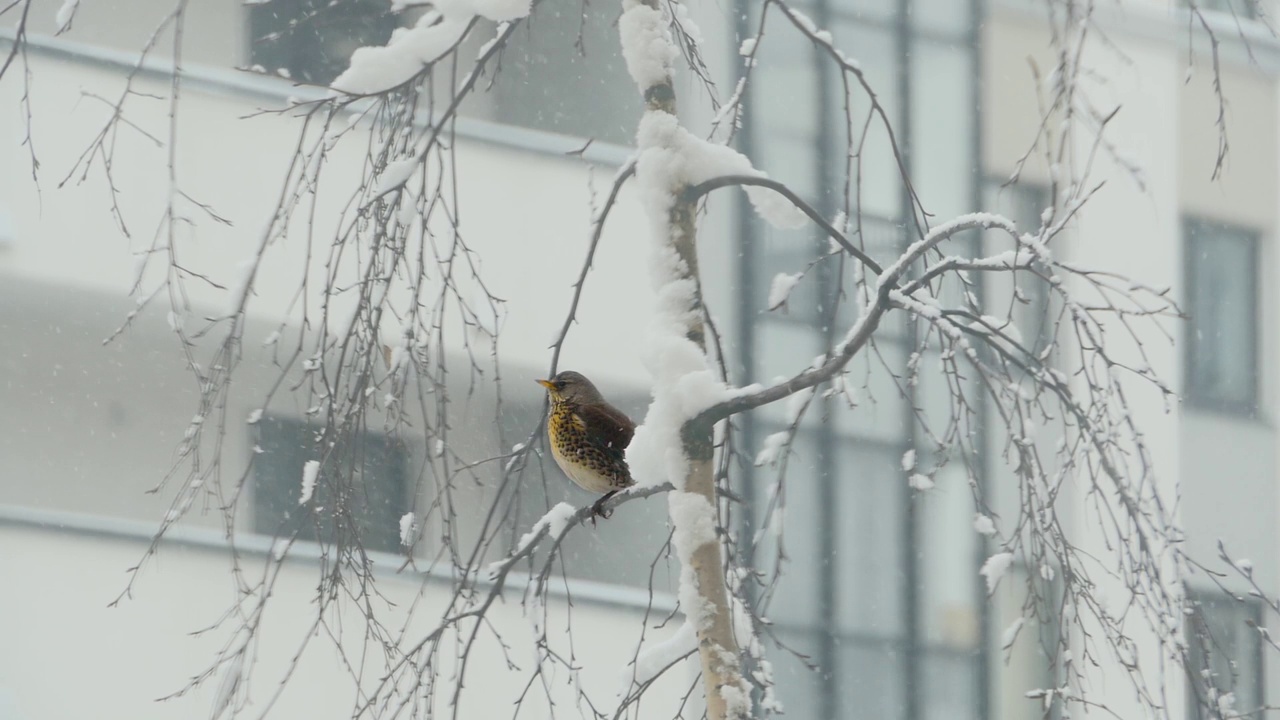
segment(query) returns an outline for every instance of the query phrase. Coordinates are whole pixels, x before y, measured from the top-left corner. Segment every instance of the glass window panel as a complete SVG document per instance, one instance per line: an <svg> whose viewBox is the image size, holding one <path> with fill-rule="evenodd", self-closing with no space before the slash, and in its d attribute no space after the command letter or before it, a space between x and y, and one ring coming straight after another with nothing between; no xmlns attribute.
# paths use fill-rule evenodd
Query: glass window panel
<svg viewBox="0 0 1280 720"><path fill-rule="evenodd" d="M980 406L988 398L981 390L977 375L967 360L960 357L956 363L961 377L957 382L951 362L944 364L935 350L926 350L921 356L917 378L915 404L920 409L930 432L939 437L945 434L952 421L953 413L958 413L956 419L962 432L978 429L978 418L967 414L963 406L953 408L953 393L958 389L963 390L972 408ZM921 431L921 442L928 442L928 437Z"/></svg>
<svg viewBox="0 0 1280 720"><path fill-rule="evenodd" d="M906 352L902 345L891 340L882 339L873 346L867 345L850 361L844 382L848 392L857 404L852 409L842 396L832 397L831 410L839 433L848 436L857 436L896 442L906 435L908 418L902 380L895 379L890 370L900 376L905 370Z"/></svg>
<svg viewBox="0 0 1280 720"><path fill-rule="evenodd" d="M407 456L404 446L392 438L372 433L361 434L347 447L341 447L327 454L317 447L319 427L297 419L270 417L261 420L256 428L258 445L263 451L253 462L254 528L256 532L271 535L289 536L296 531L298 539L349 542L350 523L354 522L361 544L368 550L396 552L400 549L398 520L410 509L405 483ZM314 490L314 501L310 507L299 506L303 468L310 460L325 460ZM329 477L336 467L351 479L349 484ZM339 487L342 491L341 498L333 494Z"/></svg>
<svg viewBox="0 0 1280 720"><path fill-rule="evenodd" d="M752 99L752 120L757 126L759 136L766 137L779 132L798 137L813 138L818 130L818 115L810 110L818 107L818 86L813 69L817 58L813 43L783 20L779 21L776 16L770 19L771 29L766 31L756 53L757 65L753 71L752 88L748 97ZM775 20L788 26L772 25Z"/></svg>
<svg viewBox="0 0 1280 720"><path fill-rule="evenodd" d="M1012 312L1013 319L1028 349L1038 353L1049 345L1053 330L1054 306L1048 284L1043 278L1048 273L1043 271L1038 275L1030 271L1010 273L990 273L985 276L985 304L998 315L1005 316ZM990 182L984 190L984 208L1012 219L1020 231L1034 233L1041 225L1041 215L1049 204L1048 191L1046 187L1021 183L1005 187L996 182ZM1013 239L1004 231L991 230L983 233L983 253L989 255L1009 251L1015 247Z"/></svg>
<svg viewBox="0 0 1280 720"><path fill-rule="evenodd" d="M1188 298L1186 309L1190 316L1188 331L1187 395L1189 400L1201 406L1252 414L1256 409L1257 357L1257 256L1255 235L1247 231L1218 224L1194 220L1187 223L1186 281Z"/></svg>
<svg viewBox="0 0 1280 720"><path fill-rule="evenodd" d="M1235 693L1235 711L1244 714L1256 713L1262 704L1263 652L1261 636L1256 628L1261 622L1260 607L1253 601L1239 601L1218 590L1190 591L1189 598L1193 613L1187 618L1186 637L1189 645L1190 667L1201 678L1188 687L1188 719L1193 720L1210 720L1219 716L1215 709L1203 707L1205 692L1210 685L1220 693Z"/></svg>
<svg viewBox="0 0 1280 720"><path fill-rule="evenodd" d="M912 180L924 207L934 216L930 223L936 224L973 209L973 178L975 165L973 137L974 113L965 111L975 106L972 52L963 46L918 39L911 43L912 153Z"/></svg>
<svg viewBox="0 0 1280 720"><path fill-rule="evenodd" d="M890 638L899 637L904 631L904 549L905 483L901 477L901 451L845 440L837 448L836 475L832 478L837 506L836 546L832 555L837 582L836 605L836 623L840 632Z"/></svg>
<svg viewBox="0 0 1280 720"><path fill-rule="evenodd" d="M1239 17L1251 19L1258 17L1259 11L1258 4L1261 0L1197 0L1196 4L1200 9L1226 13L1232 13ZM1186 0L1180 0L1180 6L1189 7L1190 3Z"/></svg>
<svg viewBox="0 0 1280 720"><path fill-rule="evenodd" d="M271 74L286 70L289 77L303 83L327 85L347 68L352 53L359 47L386 45L399 19L389 11L388 4L379 0L350 0L340 3L323 0L274 0L274 2L248 5L250 65L259 65Z"/></svg>
<svg viewBox="0 0 1280 720"><path fill-rule="evenodd" d="M907 5L912 25L921 32L940 34L961 38L970 31L972 3L958 0L908 0Z"/></svg>
<svg viewBox="0 0 1280 720"><path fill-rule="evenodd" d="M844 86L839 75L833 72L830 89L832 117L830 123L833 148L846 157L860 153L859 157L850 159L848 163L832 162L832 172L836 174L828 181L831 187L843 188L846 172L852 173L850 205L863 213L886 218L895 218L901 216L903 184L888 133L878 115L871 117L871 124L863 140L862 133L872 108L869 96L856 80L850 79L850 103L846 111ZM892 31L845 20L838 20L833 23L835 45L861 65L871 89L900 137L903 131L896 127L900 115L897 75L900 64L895 36ZM861 166L860 207L858 202L857 169L850 164L859 162ZM850 149L847 135L851 125L854 147Z"/></svg>
<svg viewBox="0 0 1280 720"><path fill-rule="evenodd" d="M808 202L813 202L817 191L816 159L819 148L812 136L793 135L783 132L774 133L766 128L761 134L768 141L756 143L754 160L760 168L768 173L770 177L783 183ZM759 224L771 228L773 233L785 237L812 237L813 229L806 228L799 231L779 231L764 223Z"/></svg>
<svg viewBox="0 0 1280 720"><path fill-rule="evenodd" d="M838 690L840 718L852 720L889 720L904 719L906 715L904 684L907 670L904 649L899 643L856 641L841 638L836 645L839 667L837 686Z"/></svg>
<svg viewBox="0 0 1280 720"><path fill-rule="evenodd" d="M817 664L820 656L820 637L818 633L775 628L776 636L788 649L775 648L770 642L768 646L768 658L773 666L776 694L784 707L785 717L796 718L820 718L825 681L833 676L829 668L812 669L809 665ZM805 658L797 657L797 653Z"/></svg>
<svg viewBox="0 0 1280 720"><path fill-rule="evenodd" d="M978 691L977 670L981 659L976 652L927 651L924 656L922 676L918 685L923 692L922 715L926 720L976 720L978 708L977 695Z"/></svg>
<svg viewBox="0 0 1280 720"><path fill-rule="evenodd" d="M977 605L977 550L978 536L973 526L974 507L972 494L965 469L957 464L945 466L934 475L935 488L916 495L922 550L920 558L920 600L925 643L958 649L975 649L980 641L980 609Z"/></svg>
<svg viewBox="0 0 1280 720"><path fill-rule="evenodd" d="M819 477L817 448L810 435L803 432L796 436L792 454L787 459L786 474L781 486L781 504L772 501L779 488L779 468L766 466L753 473L755 488L754 526L760 538L755 554L757 568L772 578L779 570L778 558L779 542L786 558L781 567L781 578L764 613L775 622L789 627L821 627L824 623L818 616L818 597L828 551L821 545L820 528L816 519L820 517L823 503ZM762 425L762 437L782 428Z"/></svg>
<svg viewBox="0 0 1280 720"><path fill-rule="evenodd" d="M895 20L900 5L903 4L903 0L838 0L834 6L837 12L843 15L848 15L862 22L885 24Z"/></svg>
<svg viewBox="0 0 1280 720"><path fill-rule="evenodd" d="M632 144L643 104L618 49L616 23L620 10L595 7L584 13L580 0L543 0L502 54L501 67L488 94L489 107L467 108L493 121L628 145ZM476 42L486 42L493 32L475 32Z"/></svg>
<svg viewBox="0 0 1280 720"><path fill-rule="evenodd" d="M755 368L755 376L759 381L768 383L780 378L788 378L808 367L823 350L821 337L814 328L782 318L770 319L757 324ZM781 418L785 412L786 402L766 405L758 411L769 417Z"/></svg>
<svg viewBox="0 0 1280 720"><path fill-rule="evenodd" d="M756 264L755 286L760 290L746 311L760 313L768 312L769 296L774 278L779 274L793 275L808 270L804 277L791 289L785 307L772 311L771 315L776 319L817 326L830 314L821 312L822 297L831 298L834 291L822 289L824 271L819 265L808 271L810 265L818 255L812 242L800 241L789 244L786 251L774 253L760 253L760 262ZM834 258L822 262L829 263L833 269L838 261Z"/></svg>
<svg viewBox="0 0 1280 720"><path fill-rule="evenodd" d="M1006 631L1022 616L1028 585L1026 568L1015 564L1000 583L989 600L991 619L989 645L992 655L990 668L992 672L991 717L998 720L1044 720L1043 704L1027 700L1026 691L1056 686L1051 669L1050 655L1045 648L1054 649L1057 645L1056 626L1051 623L1042 623L1033 617L1025 619L1008 649L1004 649ZM1039 603L1042 617L1052 617L1056 602L1053 598L1061 590L1055 585L1040 583L1037 587L1045 602Z"/></svg>

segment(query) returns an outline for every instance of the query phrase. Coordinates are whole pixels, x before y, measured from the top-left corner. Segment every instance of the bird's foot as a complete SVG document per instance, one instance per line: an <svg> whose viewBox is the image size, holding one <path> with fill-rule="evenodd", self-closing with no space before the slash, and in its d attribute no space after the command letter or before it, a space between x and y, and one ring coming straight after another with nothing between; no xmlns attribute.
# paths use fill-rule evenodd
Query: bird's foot
<svg viewBox="0 0 1280 720"><path fill-rule="evenodd" d="M597 518L607 519L612 516L614 510L604 507L604 503L617 493L616 491L607 493L597 500L591 507L591 513L590 518L594 527L597 522Z"/></svg>

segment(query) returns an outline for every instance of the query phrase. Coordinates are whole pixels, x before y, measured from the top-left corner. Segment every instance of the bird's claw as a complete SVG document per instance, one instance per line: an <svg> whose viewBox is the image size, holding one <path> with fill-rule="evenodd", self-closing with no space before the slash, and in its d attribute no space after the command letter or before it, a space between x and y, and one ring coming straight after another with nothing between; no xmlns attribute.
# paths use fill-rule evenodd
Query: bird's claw
<svg viewBox="0 0 1280 720"><path fill-rule="evenodd" d="M589 517L594 527L597 525L597 518L608 519L612 516L614 510L603 507L603 503L610 496L606 496L595 502L590 508L591 512Z"/></svg>

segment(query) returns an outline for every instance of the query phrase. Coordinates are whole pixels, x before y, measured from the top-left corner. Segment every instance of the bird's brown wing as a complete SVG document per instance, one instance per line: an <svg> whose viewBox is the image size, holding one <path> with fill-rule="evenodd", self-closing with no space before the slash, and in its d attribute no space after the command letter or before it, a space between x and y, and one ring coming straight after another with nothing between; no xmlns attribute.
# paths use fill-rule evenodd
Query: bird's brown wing
<svg viewBox="0 0 1280 720"><path fill-rule="evenodd" d="M575 410L583 421L589 438L593 445L606 449L621 459L634 434L635 425L626 415L611 406L604 404L581 406Z"/></svg>

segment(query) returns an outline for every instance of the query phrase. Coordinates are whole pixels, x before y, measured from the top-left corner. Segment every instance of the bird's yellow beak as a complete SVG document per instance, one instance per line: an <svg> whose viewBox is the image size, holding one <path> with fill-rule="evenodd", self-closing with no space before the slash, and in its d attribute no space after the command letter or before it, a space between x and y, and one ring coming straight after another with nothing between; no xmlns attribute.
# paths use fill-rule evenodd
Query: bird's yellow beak
<svg viewBox="0 0 1280 720"><path fill-rule="evenodd" d="M536 382L549 390L554 390L555 386L553 382L549 380L545 379L538 379L534 381Z"/></svg>

